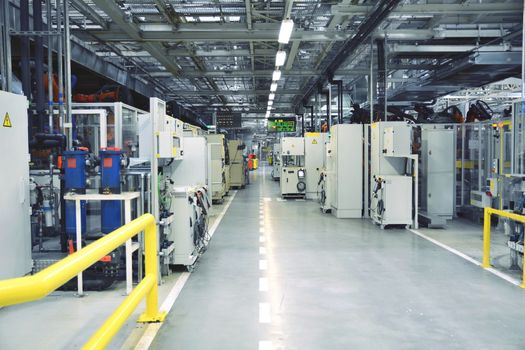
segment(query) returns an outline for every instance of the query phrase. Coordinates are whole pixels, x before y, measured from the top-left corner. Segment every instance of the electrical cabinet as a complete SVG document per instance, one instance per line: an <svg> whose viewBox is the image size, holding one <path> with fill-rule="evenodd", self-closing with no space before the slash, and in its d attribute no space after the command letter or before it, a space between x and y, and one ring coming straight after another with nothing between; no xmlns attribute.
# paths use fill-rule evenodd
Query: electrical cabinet
<svg viewBox="0 0 525 350"><path fill-rule="evenodd" d="M411 225L412 221L412 178L408 176L385 175L376 178L373 191L371 211L371 217L376 223L380 224L382 228L387 225Z"/></svg>
<svg viewBox="0 0 525 350"><path fill-rule="evenodd" d="M0 280L10 278L22 276L31 272L32 266L31 253L30 208L29 185L29 162L27 113L28 103L26 97L6 92L0 90L0 161L2 165L2 171L0 171L0 181L2 188L0 199L0 223L2 227L0 231Z"/></svg>
<svg viewBox="0 0 525 350"><path fill-rule="evenodd" d="M385 127L383 133L383 152L384 156L391 157L409 155L411 152L410 145L411 147L411 128L407 124L403 123L404 124L389 126Z"/></svg>
<svg viewBox="0 0 525 350"><path fill-rule="evenodd" d="M244 153L245 145L239 140L230 140L228 143L228 148L230 163L229 175L230 181L230 186L238 188L244 187L246 183L246 175L247 167L246 162L244 158Z"/></svg>
<svg viewBox="0 0 525 350"><path fill-rule="evenodd" d="M417 184L418 168L417 155L412 155L412 127L407 122L400 121L396 122L379 122L371 124L371 141L370 156L371 160L370 171L370 216L374 222L383 227L387 225L413 225L417 228L417 215L411 218L412 210L417 211L417 203L412 205L417 198L414 194L412 184ZM397 195L399 200L395 201Z"/></svg>
<svg viewBox="0 0 525 350"><path fill-rule="evenodd" d="M404 122L378 122L371 124L371 150L370 154L371 160L371 175L395 175L405 173L406 159L402 158L411 154L411 126Z"/></svg>
<svg viewBox="0 0 525 350"><path fill-rule="evenodd" d="M442 226L446 224L446 220L452 219L454 211L455 185L455 131L452 129L445 129L423 128L421 132L421 170L420 174L421 190L421 209L420 216L424 217L430 227Z"/></svg>
<svg viewBox="0 0 525 350"><path fill-rule="evenodd" d="M305 167L307 175L306 184L306 198L311 199L317 199L319 191L318 186L321 174L325 161L325 145L328 133L306 133L304 138L305 148Z"/></svg>
<svg viewBox="0 0 525 350"><path fill-rule="evenodd" d="M304 142L304 138L300 137L285 137L281 139L281 156L305 156Z"/></svg>
<svg viewBox="0 0 525 350"><path fill-rule="evenodd" d="M208 182L208 154L206 137L201 136L197 136L193 137L184 137L184 146L185 150L184 155L184 160L181 162L174 162L171 166L170 164L171 173L170 177L176 186L205 186Z"/></svg>
<svg viewBox="0 0 525 350"><path fill-rule="evenodd" d="M150 159L154 153L153 148L153 143L156 142L156 153L154 154L155 158L180 160L183 159L184 150L183 143L183 122L175 118L166 115L162 118L152 118L150 114L139 115L139 157L143 159ZM154 125L155 120L161 124Z"/></svg>
<svg viewBox="0 0 525 350"><path fill-rule="evenodd" d="M175 187L170 191L171 199L171 210L174 216L168 240L174 243L175 247L171 259L170 263L176 265L182 265L189 266L193 265L206 245L208 240L207 233L207 215L210 208L205 187L181 186L183 187Z"/></svg>
<svg viewBox="0 0 525 350"><path fill-rule="evenodd" d="M284 197L304 197L306 194L306 180L307 176L304 165L304 154L305 156L304 138L300 137L285 137L281 139L281 160L280 183L281 195Z"/></svg>
<svg viewBox="0 0 525 350"><path fill-rule="evenodd" d="M273 146L273 161L272 178L277 181L280 177L281 167L281 144L276 142Z"/></svg>
<svg viewBox="0 0 525 350"><path fill-rule="evenodd" d="M225 142L225 138L223 134L210 134L206 136L210 154L210 177L212 198L216 201L222 201L226 191L226 166L225 161L226 157L224 144Z"/></svg>
<svg viewBox="0 0 525 350"><path fill-rule="evenodd" d="M362 218L363 195L363 126L356 124L340 124L334 125L331 129L330 144L327 153L327 170L329 195L332 213L339 218Z"/></svg>
<svg viewBox="0 0 525 350"><path fill-rule="evenodd" d="M306 194L306 173L304 167L299 167L291 166L289 167L283 167L281 171L280 181L281 195L284 197L293 197L297 196L301 197Z"/></svg>

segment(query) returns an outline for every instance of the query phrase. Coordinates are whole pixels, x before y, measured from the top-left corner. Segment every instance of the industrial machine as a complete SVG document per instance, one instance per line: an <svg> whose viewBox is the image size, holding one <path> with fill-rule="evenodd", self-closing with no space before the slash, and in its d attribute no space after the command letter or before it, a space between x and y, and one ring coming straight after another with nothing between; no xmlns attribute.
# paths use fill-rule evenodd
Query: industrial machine
<svg viewBox="0 0 525 350"><path fill-rule="evenodd" d="M371 188L370 199L370 218L382 228L390 225L401 225L417 227L417 190L418 156L412 154L412 126L406 122L378 122L371 125L371 160L370 173L371 179L370 184Z"/></svg>
<svg viewBox="0 0 525 350"><path fill-rule="evenodd" d="M362 218L363 202L363 126L359 124L338 124L331 127L331 134L329 144L327 148L327 177L330 207L332 214L339 218Z"/></svg>
<svg viewBox="0 0 525 350"><path fill-rule="evenodd" d="M297 197L304 198L306 194L306 180L307 176L304 164L305 151L304 148L304 138L300 137L285 137L281 139L281 170L280 183L281 195L283 198L288 197Z"/></svg>
<svg viewBox="0 0 525 350"><path fill-rule="evenodd" d="M22 276L31 272L32 262L31 258L30 211L29 180L29 151L27 142L28 136L28 126L27 99L23 96L0 91L0 162L7 167L0 172L0 177L2 185L2 193L0 197L0 212L3 228L0 232L0 255L2 259L0 266L0 279L4 279Z"/></svg>
<svg viewBox="0 0 525 350"><path fill-rule="evenodd" d="M226 166L226 161L225 136L222 134L208 134L206 136L210 161L210 171L209 175L211 184L212 201L222 203L227 191L226 186L227 182L226 177L227 173Z"/></svg>
<svg viewBox="0 0 525 350"><path fill-rule="evenodd" d="M246 147L241 140L236 139L234 140L228 140L228 148L230 164L230 170L229 174L230 178L230 186L236 188L244 188L246 184L247 163L244 155L244 151Z"/></svg>
<svg viewBox="0 0 525 350"><path fill-rule="evenodd" d="M325 150L326 144L328 137L328 133L320 133L312 132L310 133L306 133L304 137L305 149L305 168L308 175L306 182L306 198L316 200L319 198L318 185L322 170L324 166L326 153Z"/></svg>
<svg viewBox="0 0 525 350"><path fill-rule="evenodd" d="M208 196L208 192L205 186L174 186L169 191L171 203L170 210L173 214L173 222L167 238L169 242L175 242L175 246L174 251L169 260L165 260L170 264L175 265L184 265L190 269L198 258L205 250L209 240L208 229L208 215L211 205L211 200Z"/></svg>
<svg viewBox="0 0 525 350"><path fill-rule="evenodd" d="M281 144L276 142L273 146L272 153L273 165L271 174L272 178L276 181L280 179L281 169Z"/></svg>
<svg viewBox="0 0 525 350"><path fill-rule="evenodd" d="M421 127L420 176L420 209L419 214L420 222L424 222L429 227L441 227L445 226L447 220L452 219L454 213L455 183L455 148L456 137L454 129L439 126L433 125L425 125Z"/></svg>
<svg viewBox="0 0 525 350"><path fill-rule="evenodd" d="M185 149L184 156L184 161L180 162L175 162L169 165L170 171L170 176L175 186L208 186L208 149L206 137L202 136L196 136L192 137L184 137L184 144Z"/></svg>

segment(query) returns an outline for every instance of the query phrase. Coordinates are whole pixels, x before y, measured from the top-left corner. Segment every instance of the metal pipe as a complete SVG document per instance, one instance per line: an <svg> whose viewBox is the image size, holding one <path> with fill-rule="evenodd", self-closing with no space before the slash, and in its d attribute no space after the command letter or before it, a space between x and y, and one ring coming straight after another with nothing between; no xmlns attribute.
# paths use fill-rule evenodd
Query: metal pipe
<svg viewBox="0 0 525 350"><path fill-rule="evenodd" d="M521 73L522 83L522 112L525 111L525 102L523 102L524 99L525 101L525 48L525 17L525 10L523 11L522 12L522 68ZM523 5L525 8L525 0L523 1Z"/></svg>
<svg viewBox="0 0 525 350"><path fill-rule="evenodd" d="M47 43L47 66L48 88L48 121L49 133L53 133L53 100L54 96L53 91L53 40L52 36L48 36ZM52 30L52 21L51 0L46 0L46 12L47 28L50 33Z"/></svg>
<svg viewBox="0 0 525 350"><path fill-rule="evenodd" d="M374 120L373 116L374 110L374 90L373 63L373 56L374 52L373 45L373 40L371 37L370 46L370 70L369 81L370 85L369 90L370 102L369 100L370 114L370 124L372 124Z"/></svg>
<svg viewBox="0 0 525 350"><path fill-rule="evenodd" d="M62 11L61 0L55 0L56 11L57 19L57 31L61 33L61 35L57 41L57 53L58 73L58 94L59 116L59 125L61 132L65 134L64 123L64 95L63 62L63 44L62 37L63 30L62 15Z"/></svg>
<svg viewBox="0 0 525 350"><path fill-rule="evenodd" d="M325 94L327 107L327 131L331 131L330 130L332 124L331 115L331 86L332 85L328 84L328 88Z"/></svg>
<svg viewBox="0 0 525 350"><path fill-rule="evenodd" d="M343 81L341 80L330 80L330 84L335 84L337 87L337 118L338 124L342 124L343 122L343 105L342 107L343 93L342 91L343 87Z"/></svg>
<svg viewBox="0 0 525 350"><path fill-rule="evenodd" d="M310 124L311 122L310 130L311 132L315 131L314 126L314 106L312 105L305 105L304 108L309 108L310 110Z"/></svg>
<svg viewBox="0 0 525 350"><path fill-rule="evenodd" d="M69 0L64 0L64 38L65 46L64 44L65 52L65 95L67 112L66 115L66 119L68 123L71 123L73 119L71 114L72 110L72 99L71 76L71 47L70 40L69 17ZM68 136L69 147L71 147L73 142L72 137L72 129L76 127L72 124L66 135Z"/></svg>
<svg viewBox="0 0 525 350"><path fill-rule="evenodd" d="M20 48L21 70L21 74L22 86L24 94L31 103L31 80L29 58L30 54L29 41L29 36L20 36ZM20 25L21 31L29 31L29 0L20 0ZM32 124L32 117L28 118L29 123L28 124L29 130L31 130Z"/></svg>
<svg viewBox="0 0 525 350"><path fill-rule="evenodd" d="M8 29L5 20L6 16L4 14L4 6L0 6L0 20L1 18L0 25L0 66L1 88L4 90L8 91L6 88L7 83L6 82L6 66L4 63L5 58L4 41L5 41L4 34ZM9 1L7 1L2 2L5 3Z"/></svg>
<svg viewBox="0 0 525 350"><path fill-rule="evenodd" d="M37 34L34 38L34 57L35 67L34 72L35 90L36 94L35 98L37 119L38 123L38 130L43 131L45 122L44 123L45 109L45 98L43 78L43 66L44 62L43 47L43 37ZM43 13L41 0L33 0L33 31L42 32L43 28L43 24L42 17Z"/></svg>

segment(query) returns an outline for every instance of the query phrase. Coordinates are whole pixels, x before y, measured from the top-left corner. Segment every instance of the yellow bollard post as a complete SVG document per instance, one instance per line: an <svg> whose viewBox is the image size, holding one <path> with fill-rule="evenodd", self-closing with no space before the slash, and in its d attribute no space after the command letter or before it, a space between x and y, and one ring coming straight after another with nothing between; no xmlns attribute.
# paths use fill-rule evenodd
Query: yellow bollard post
<svg viewBox="0 0 525 350"><path fill-rule="evenodd" d="M139 317L138 322L145 323L162 322L166 316L165 312L160 313L158 306L158 274L157 251L157 239L156 224L153 220L145 229L145 268L146 276L151 276L154 280L153 285L146 296L146 311Z"/></svg>
<svg viewBox="0 0 525 350"><path fill-rule="evenodd" d="M490 266L490 241L491 219L491 215L490 208L486 207L484 209L484 219L483 242L483 256L482 265L480 265L484 268L489 268Z"/></svg>

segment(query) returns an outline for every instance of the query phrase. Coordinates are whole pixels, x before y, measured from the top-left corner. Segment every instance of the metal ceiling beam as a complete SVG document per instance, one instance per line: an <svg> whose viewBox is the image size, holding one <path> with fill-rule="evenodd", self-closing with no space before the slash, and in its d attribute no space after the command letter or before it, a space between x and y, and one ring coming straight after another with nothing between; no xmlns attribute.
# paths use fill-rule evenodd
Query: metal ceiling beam
<svg viewBox="0 0 525 350"><path fill-rule="evenodd" d="M415 15L419 14L430 15L452 15L456 14L460 15L481 14L485 14L490 15L504 13L520 13L523 9L523 1L515 2L517 1L510 2L500 1L492 3L475 3L453 4L408 4L399 6L398 8L391 12L391 15ZM361 5L334 5L331 9L331 14L348 15L367 15L373 8L373 6Z"/></svg>
<svg viewBox="0 0 525 350"><path fill-rule="evenodd" d="M183 41L200 42L243 42L252 41L256 42L267 41L274 42L278 36L278 30L230 30L222 31L220 26L214 31L205 30L185 31L154 31L142 32L131 35L125 31L118 29L113 29L109 31L99 30L87 30L92 34L107 42L125 42L129 41L148 42L164 42L175 43ZM392 29L392 30L374 32L374 36L388 36L389 41L396 40L412 40L437 39L469 37L490 37L495 38L507 33L498 29L459 29L455 30L447 29ZM354 33L335 31L313 31L295 30L290 41L322 42L333 41L343 41L353 37ZM72 32L77 36L89 42L91 37L86 36L85 29L80 30L76 29ZM99 2L107 3L102 0L93 0Z"/></svg>
<svg viewBox="0 0 525 350"><path fill-rule="evenodd" d="M133 22L126 21L125 15L116 2L103 0L93 0L93 2L111 18L114 23L116 23L126 36L136 41L143 41L141 35L139 27ZM180 72L180 67L170 59L168 57L164 48L161 43L149 42L143 42L141 46L146 50L166 68L171 74L178 75ZM105 39L101 38L99 39L103 40Z"/></svg>
<svg viewBox="0 0 525 350"><path fill-rule="evenodd" d="M268 95L268 90L222 90L218 91L208 90L204 91L203 89L198 91L178 91L173 93L173 96L210 96L221 95L228 96L251 95ZM297 95L302 92L299 90L280 90L275 94L280 95Z"/></svg>
<svg viewBox="0 0 525 350"><path fill-rule="evenodd" d="M404 53L466 53L470 51L487 52L495 52L510 51L521 52L521 47L513 47L506 45L491 45L487 46L465 45L414 45L392 44L389 49L389 54Z"/></svg>
<svg viewBox="0 0 525 350"><path fill-rule="evenodd" d="M108 28L108 22L95 11L92 7L85 3L85 1L81 0L71 0L71 5L88 19L94 23L101 26L103 28Z"/></svg>
<svg viewBox="0 0 525 350"><path fill-rule="evenodd" d="M271 77L274 70L259 70L253 71L249 70L241 71L238 70L234 71L228 71L208 71L204 72L196 71L183 71L179 76L188 78L203 77L227 78L232 77L249 77L253 76L262 77ZM283 72L283 77L291 76L302 77L309 77L321 74L321 71L295 70L292 70ZM351 70L340 70L335 73L339 75L357 75L368 74L367 69L353 69ZM150 72L151 76L160 78L164 77L168 78L172 76L169 72Z"/></svg>
<svg viewBox="0 0 525 350"><path fill-rule="evenodd" d="M299 47L301 43L301 41L294 41L292 44L285 68L285 71L289 71L292 67L296 57L299 50Z"/></svg>
<svg viewBox="0 0 525 350"><path fill-rule="evenodd" d="M250 55L250 50L236 49L238 50L208 50L200 49L193 52L195 56L208 57L244 57ZM167 52L168 55L174 57L190 57L190 51L182 49L168 49ZM255 49L253 53L254 56L265 56L263 57L275 56L275 50L265 49Z"/></svg>

